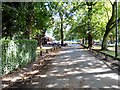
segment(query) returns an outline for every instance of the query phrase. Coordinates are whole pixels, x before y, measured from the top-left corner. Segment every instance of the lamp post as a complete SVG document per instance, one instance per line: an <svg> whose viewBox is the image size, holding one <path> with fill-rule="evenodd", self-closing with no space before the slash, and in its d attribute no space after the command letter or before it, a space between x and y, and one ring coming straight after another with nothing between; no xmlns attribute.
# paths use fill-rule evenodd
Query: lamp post
<svg viewBox="0 0 120 90"><path fill-rule="evenodd" d="M116 0L116 37L115 50L115 58L117 58L118 54L118 0Z"/></svg>

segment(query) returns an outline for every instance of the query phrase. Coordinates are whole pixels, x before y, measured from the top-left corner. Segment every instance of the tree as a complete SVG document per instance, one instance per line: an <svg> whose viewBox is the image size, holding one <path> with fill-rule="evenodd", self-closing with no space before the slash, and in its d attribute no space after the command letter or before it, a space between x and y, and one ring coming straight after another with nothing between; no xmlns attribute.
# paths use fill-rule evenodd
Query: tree
<svg viewBox="0 0 120 90"><path fill-rule="evenodd" d="M37 3L29 2L19 2L21 3L13 2L6 2L4 3L3 4L2 9L3 9L2 13L3 19L2 21L3 25L2 29L3 37L8 37L15 39L21 39L26 38L28 39L35 38L36 34L41 34L41 36L44 36L47 29L50 27L52 19L51 21L52 14L51 16L50 10L48 10L49 6L47 3L43 2L35 2Z"/></svg>
<svg viewBox="0 0 120 90"><path fill-rule="evenodd" d="M3 9L2 13L3 17L2 24L3 22L3 28L2 26L3 30L2 28L3 37L7 37L6 38L10 37L10 39L16 39L29 38L31 34L33 22L33 3L27 2L4 2L2 7Z"/></svg>
<svg viewBox="0 0 120 90"><path fill-rule="evenodd" d="M37 36L38 40L41 41L41 40L45 35L46 31L51 27L53 19L52 21L52 15L50 9L49 10L50 6L49 3L45 2L37 2L35 3L34 4L34 27L33 31L35 31L33 35L32 36L38 35Z"/></svg>
<svg viewBox="0 0 120 90"><path fill-rule="evenodd" d="M107 50L107 41L109 33L112 31L116 24L116 20L115 22L116 18L115 19L116 11L116 7L115 9L116 5L116 2L113 3L113 5L111 1L112 9L112 15L108 22L106 26L106 30L103 38L102 44L102 48L100 49L105 50ZM120 22L120 18L119 16L118 22Z"/></svg>
<svg viewBox="0 0 120 90"><path fill-rule="evenodd" d="M54 21L55 25L55 33L58 29L59 31L61 33L57 33L60 35L61 43L62 47L64 45L64 41L65 37L64 38L65 34L66 31L65 31L68 25L67 26L68 21L66 20L68 20L68 16L70 12L70 10L72 3L64 2L57 3L59 2L56 3L55 1L53 7L52 11L54 12L53 15L54 16L56 16L54 19L56 20ZM55 18L59 19L57 21ZM59 23L57 26L56 23ZM57 28L59 27L60 29Z"/></svg>
<svg viewBox="0 0 120 90"><path fill-rule="evenodd" d="M33 26L32 28L33 24L33 20L34 10L34 6L32 2L28 2L27 4L26 2L27 7L27 11L28 10L26 14L26 22L27 26L26 24L27 28L27 31L28 33L27 32L28 38L29 39L33 38L31 37Z"/></svg>
<svg viewBox="0 0 120 90"><path fill-rule="evenodd" d="M13 36L16 32L18 32L21 22L19 25L17 22L18 17L17 17L19 13L18 11L20 6L21 8L21 3L9 3L11 2L7 3L9 2L4 2L2 5L2 37L6 37L4 38L10 37L11 40Z"/></svg>

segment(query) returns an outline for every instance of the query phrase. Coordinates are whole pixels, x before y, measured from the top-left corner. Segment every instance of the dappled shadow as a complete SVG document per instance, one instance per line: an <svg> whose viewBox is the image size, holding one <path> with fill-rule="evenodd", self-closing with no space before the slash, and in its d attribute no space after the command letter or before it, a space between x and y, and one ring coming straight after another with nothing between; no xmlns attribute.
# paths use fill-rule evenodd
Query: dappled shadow
<svg viewBox="0 0 120 90"><path fill-rule="evenodd" d="M54 61L47 66L47 68L44 68L44 72L40 73L36 73L28 82L24 82L18 85L17 85L13 87L22 88L118 88L118 78L119 76L113 71L106 66L103 62L98 60L88 52L82 49L76 49L66 48L68 49L64 51L64 50L59 53L59 56L56 57Z"/></svg>
<svg viewBox="0 0 120 90"><path fill-rule="evenodd" d="M46 67L53 62L51 61L55 59L53 58L58 54L56 53L57 54L52 53L50 54L48 54L48 55L44 57L44 59L37 60L30 64L26 65L27 66L20 69L18 69L18 70L11 73L3 77L2 78L2 86L3 90L7 90L7 89L9 90L9 88L18 87L22 84L24 88L24 84L31 81L31 79L35 77L35 75L38 75L44 73L42 72L46 73L44 72L48 71L49 67Z"/></svg>

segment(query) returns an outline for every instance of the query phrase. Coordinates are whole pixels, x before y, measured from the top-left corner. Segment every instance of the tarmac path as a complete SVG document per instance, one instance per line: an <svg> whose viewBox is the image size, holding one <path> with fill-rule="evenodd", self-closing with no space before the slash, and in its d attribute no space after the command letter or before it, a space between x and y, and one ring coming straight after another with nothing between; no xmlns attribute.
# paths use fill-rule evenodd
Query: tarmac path
<svg viewBox="0 0 120 90"><path fill-rule="evenodd" d="M31 82L24 84L18 87L27 88L69 88L69 90L73 89L74 88L97 88L94 90L99 90L99 88L120 88L118 84L119 80L118 82L119 75L118 75L107 66L100 60L95 57L86 50L84 49L80 49L76 48L79 46L73 46L69 47L64 47L59 53L59 55L55 57L55 60L50 64L48 70L43 73L39 75L37 75L33 78L32 78Z"/></svg>

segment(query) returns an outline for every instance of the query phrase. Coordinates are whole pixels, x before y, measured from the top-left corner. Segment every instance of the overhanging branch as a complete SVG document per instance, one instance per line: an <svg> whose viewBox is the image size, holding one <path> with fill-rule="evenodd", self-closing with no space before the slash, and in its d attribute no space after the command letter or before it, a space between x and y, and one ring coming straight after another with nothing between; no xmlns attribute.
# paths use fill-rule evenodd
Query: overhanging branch
<svg viewBox="0 0 120 90"><path fill-rule="evenodd" d="M116 25L115 22L116 22L115 20L114 25L108 30L112 30ZM118 20L118 24L120 21L120 17Z"/></svg>

